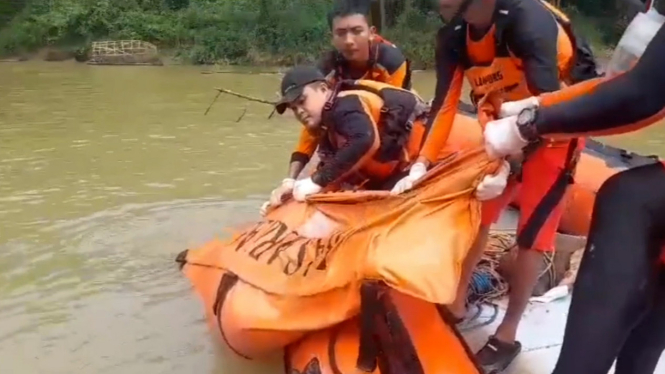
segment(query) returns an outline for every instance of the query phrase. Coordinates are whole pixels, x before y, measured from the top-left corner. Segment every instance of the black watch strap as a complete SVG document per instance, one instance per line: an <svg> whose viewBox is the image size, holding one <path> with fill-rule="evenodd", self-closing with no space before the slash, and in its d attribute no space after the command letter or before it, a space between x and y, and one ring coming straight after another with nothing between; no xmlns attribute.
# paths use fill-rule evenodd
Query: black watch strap
<svg viewBox="0 0 665 374"><path fill-rule="evenodd" d="M518 117L517 127L519 132L523 139L530 143L537 141L540 137L537 130L535 124L538 114L538 108L525 108L522 113L519 114Z"/></svg>

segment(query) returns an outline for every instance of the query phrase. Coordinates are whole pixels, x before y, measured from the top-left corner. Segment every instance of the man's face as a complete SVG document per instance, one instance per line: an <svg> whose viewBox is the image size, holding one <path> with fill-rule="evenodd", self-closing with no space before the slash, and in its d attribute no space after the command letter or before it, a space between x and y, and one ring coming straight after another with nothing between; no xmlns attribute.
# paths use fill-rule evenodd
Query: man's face
<svg viewBox="0 0 665 374"><path fill-rule="evenodd" d="M302 123L311 134L316 135L319 131L323 110L328 98L329 88L320 82L315 82L304 87L302 95L299 97L289 106L298 120Z"/></svg>
<svg viewBox="0 0 665 374"><path fill-rule="evenodd" d="M361 14L356 14L334 18L332 24L332 43L336 49L340 52L345 59L351 62L365 63L369 58L369 47L370 39L372 35L372 31L365 16Z"/></svg>

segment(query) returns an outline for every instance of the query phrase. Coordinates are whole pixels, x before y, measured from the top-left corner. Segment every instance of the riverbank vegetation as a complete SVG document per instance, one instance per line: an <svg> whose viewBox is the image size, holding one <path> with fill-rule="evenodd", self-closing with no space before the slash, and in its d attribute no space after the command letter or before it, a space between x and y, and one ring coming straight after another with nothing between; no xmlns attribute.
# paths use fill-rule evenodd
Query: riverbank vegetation
<svg viewBox="0 0 665 374"><path fill-rule="evenodd" d="M92 41L111 39L138 39L151 42L185 62L197 64L231 64L282 65L314 60L324 49L329 48L329 28L325 17L333 0L5 0L0 2L0 56L24 55L46 47L84 54ZM384 37L399 45L419 68L429 68L433 60L433 38L441 23L434 7L436 0L387 0ZM566 9L576 21L577 29L589 39L597 50L616 41L630 15L624 0L585 0L573 2L569 0L559 0L559 5Z"/></svg>

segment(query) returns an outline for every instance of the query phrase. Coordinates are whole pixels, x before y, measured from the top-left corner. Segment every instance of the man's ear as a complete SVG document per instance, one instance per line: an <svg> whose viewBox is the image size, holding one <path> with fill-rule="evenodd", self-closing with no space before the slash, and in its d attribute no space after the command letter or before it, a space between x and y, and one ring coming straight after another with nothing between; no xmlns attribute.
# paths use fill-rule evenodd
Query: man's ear
<svg viewBox="0 0 665 374"><path fill-rule="evenodd" d="M377 34L377 30L376 27L372 25L372 26L369 27L369 30L370 40L373 40L375 35Z"/></svg>

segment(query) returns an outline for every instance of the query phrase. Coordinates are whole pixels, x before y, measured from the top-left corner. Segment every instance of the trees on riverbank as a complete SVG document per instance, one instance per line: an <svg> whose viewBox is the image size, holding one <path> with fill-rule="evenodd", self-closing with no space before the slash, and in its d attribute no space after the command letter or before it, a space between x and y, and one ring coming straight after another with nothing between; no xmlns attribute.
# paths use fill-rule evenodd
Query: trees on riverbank
<svg viewBox="0 0 665 374"><path fill-rule="evenodd" d="M47 46L81 51L93 41L105 39L139 39L155 43L164 50L169 50L185 61L197 64L218 63L259 64L288 64L314 60L324 49L329 48L329 31L326 19L332 0L6 0L0 2L0 55L14 55L29 52ZM434 36L441 23L435 11L436 0L387 0L385 29L382 34L399 45L418 67L430 67L433 60ZM575 1L575 6L586 13L599 15L591 25L586 19L579 28L594 42L611 42L621 30L615 31L623 0L610 0L619 4L613 7L600 0ZM571 0L561 0L563 7Z"/></svg>

